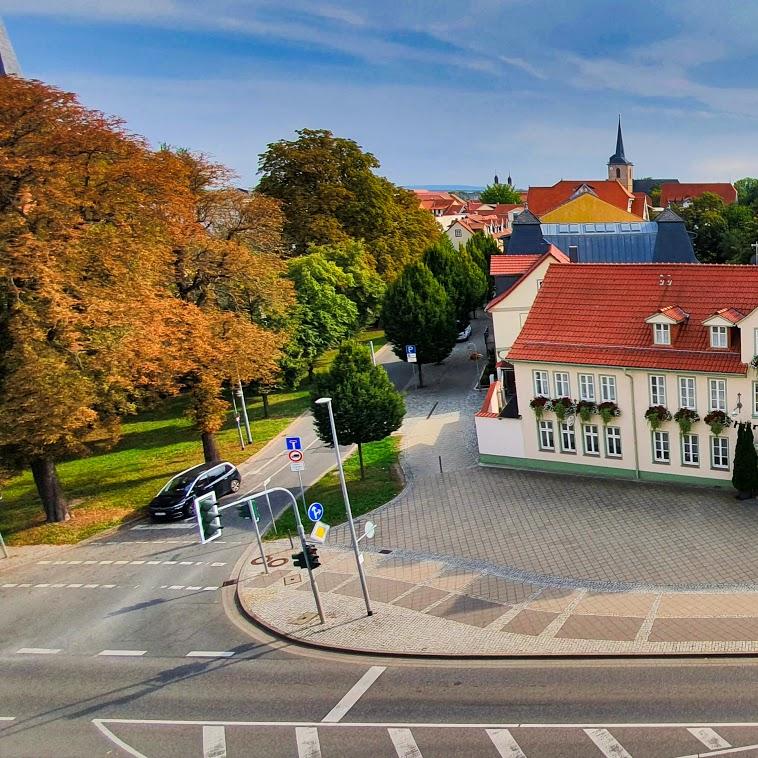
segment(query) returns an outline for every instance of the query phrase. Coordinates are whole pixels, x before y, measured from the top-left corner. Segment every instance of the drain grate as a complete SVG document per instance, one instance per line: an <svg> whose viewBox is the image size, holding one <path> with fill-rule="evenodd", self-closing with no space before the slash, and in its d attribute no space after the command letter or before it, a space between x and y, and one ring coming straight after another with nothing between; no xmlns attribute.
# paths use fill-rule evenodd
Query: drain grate
<svg viewBox="0 0 758 758"><path fill-rule="evenodd" d="M236 585L238 580L234 579L227 579L229 580L225 580L222 584L222 587L226 587Z"/></svg>
<svg viewBox="0 0 758 758"><path fill-rule="evenodd" d="M382 549L378 551L380 555L381 554L385 554L383 555L390 554L394 551L390 549Z"/></svg>

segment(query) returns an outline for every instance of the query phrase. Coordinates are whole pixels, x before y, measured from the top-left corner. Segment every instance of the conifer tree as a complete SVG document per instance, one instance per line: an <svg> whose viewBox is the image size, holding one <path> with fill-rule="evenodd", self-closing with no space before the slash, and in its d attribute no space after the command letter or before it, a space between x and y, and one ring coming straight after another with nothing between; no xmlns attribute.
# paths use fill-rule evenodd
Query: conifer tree
<svg viewBox="0 0 758 758"><path fill-rule="evenodd" d="M749 421L738 424L737 433L737 440L734 457L732 482L739 494L740 499L746 499L753 496L758 490L758 456L755 449L752 425Z"/></svg>
<svg viewBox="0 0 758 758"><path fill-rule="evenodd" d="M342 345L329 371L316 378L312 395L312 409L316 430L320 439L329 445L333 441L327 408L314 402L320 397L327 396L331 398L339 444L358 444L361 478L365 478L362 444L383 439L400 427L405 413L404 400L392 383L383 367L373 365L369 351L366 347L352 341Z"/></svg>
<svg viewBox="0 0 758 758"><path fill-rule="evenodd" d="M442 285L436 281L431 271L422 263L414 263L405 267L399 277L388 286L382 313L382 320L387 338L393 346L393 351L401 360L406 360L406 345L415 345L419 375L419 386L423 386L422 364L439 363L449 356L456 342L458 331L455 323L456 315L455 310Z"/></svg>

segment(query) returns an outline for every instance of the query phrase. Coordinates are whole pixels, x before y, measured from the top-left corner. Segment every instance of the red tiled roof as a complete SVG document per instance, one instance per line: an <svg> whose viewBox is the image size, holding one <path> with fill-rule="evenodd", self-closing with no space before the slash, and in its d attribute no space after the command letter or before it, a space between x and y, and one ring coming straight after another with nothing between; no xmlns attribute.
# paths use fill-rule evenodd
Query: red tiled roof
<svg viewBox="0 0 758 758"><path fill-rule="evenodd" d="M645 213L646 206L652 206L652 201L646 193L642 192L635 192L631 212L632 213L642 218L647 218L646 211Z"/></svg>
<svg viewBox="0 0 758 758"><path fill-rule="evenodd" d="M550 187L530 187L527 194L527 204L530 211L538 217L554 209L568 201L577 189L585 184L592 189L599 198L625 211L629 209L629 200L635 198L616 180L562 180Z"/></svg>
<svg viewBox="0 0 758 758"><path fill-rule="evenodd" d="M496 413L489 411L494 393L500 382L496 381L488 386L489 387L482 405L479 411L474 415L479 417L494 418L498 418L498 413Z"/></svg>
<svg viewBox="0 0 758 758"><path fill-rule="evenodd" d="M550 266L523 328L509 352L508 359L593 365L726 373L745 373L738 346L728 350L710 350L708 329L701 324L726 302L745 314L758 307L758 267L734 265L702 264L573 264L569 266ZM644 319L674 301L689 313L691 318L677 327L671 347L653 346L651 328ZM672 282L667 286L659 286L663 276Z"/></svg>
<svg viewBox="0 0 758 758"><path fill-rule="evenodd" d="M676 305L670 305L659 309L659 312L679 323L687 319L688 315L682 308Z"/></svg>
<svg viewBox="0 0 758 758"><path fill-rule="evenodd" d="M726 204L737 203L737 191L731 183L663 183L661 187L661 205L665 207L672 203L677 203L696 198L707 192L716 194L722 198Z"/></svg>
<svg viewBox="0 0 758 758"><path fill-rule="evenodd" d="M542 258L542 254L528 254L524 255L493 255L490 260L490 276L521 274L530 269L537 259Z"/></svg>
<svg viewBox="0 0 758 758"><path fill-rule="evenodd" d="M736 324L744 318L748 314L746 314L735 308L723 308L710 315L712 316L718 316L727 320L734 324Z"/></svg>
<svg viewBox="0 0 758 758"><path fill-rule="evenodd" d="M485 311L489 311L491 307L495 306L511 293L525 278L532 271L539 266L546 257L551 256L559 263L570 263L570 258L558 248L550 243L547 253L537 255L530 267L523 271L523 275L506 290L495 297L485 307ZM502 256L505 257L518 257L516 256Z"/></svg>

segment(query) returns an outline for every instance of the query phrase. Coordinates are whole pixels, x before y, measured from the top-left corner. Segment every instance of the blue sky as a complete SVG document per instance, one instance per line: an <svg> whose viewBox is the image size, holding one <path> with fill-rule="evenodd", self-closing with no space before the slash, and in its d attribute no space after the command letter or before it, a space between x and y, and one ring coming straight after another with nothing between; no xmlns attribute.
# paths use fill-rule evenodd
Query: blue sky
<svg viewBox="0 0 758 758"><path fill-rule="evenodd" d="M25 74L78 93L85 104L123 117L131 129L157 144L166 142L204 152L237 170L242 185L255 184L258 155L270 141L292 137L296 128L326 128L357 141L381 160L381 172L400 184L482 184L511 172L518 186L551 183L562 178L601 178L614 147L616 114L622 113L627 157L635 163L636 174L713 182L758 174L758 87L754 74L758 60L758 5L732 0L716 5L702 0L622 3L597 0L328 0L9 0L0 0L0 11Z"/></svg>

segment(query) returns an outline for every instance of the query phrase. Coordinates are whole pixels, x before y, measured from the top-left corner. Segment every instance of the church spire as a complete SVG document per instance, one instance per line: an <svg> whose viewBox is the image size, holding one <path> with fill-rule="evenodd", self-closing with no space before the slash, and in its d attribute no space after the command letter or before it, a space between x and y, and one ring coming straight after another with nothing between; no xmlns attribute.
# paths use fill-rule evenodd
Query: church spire
<svg viewBox="0 0 758 758"><path fill-rule="evenodd" d="M621 118L619 114L617 136L615 153L609 159L609 165L630 165L630 162L625 158L622 132L621 125Z"/></svg>
<svg viewBox="0 0 758 758"><path fill-rule="evenodd" d="M6 30L0 18L0 76L11 75L21 76L21 70L17 59Z"/></svg>

